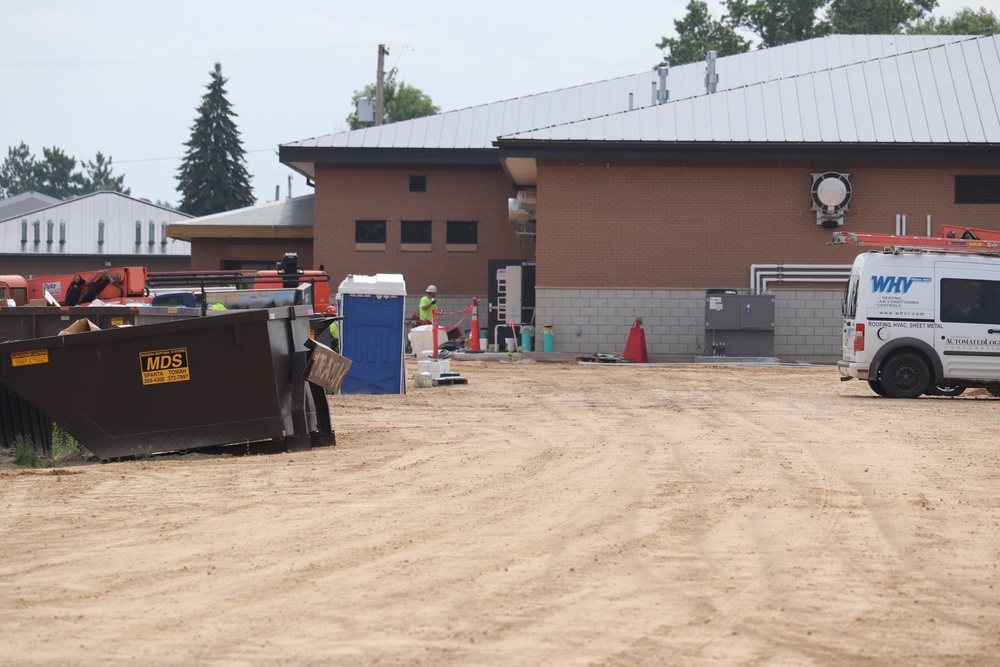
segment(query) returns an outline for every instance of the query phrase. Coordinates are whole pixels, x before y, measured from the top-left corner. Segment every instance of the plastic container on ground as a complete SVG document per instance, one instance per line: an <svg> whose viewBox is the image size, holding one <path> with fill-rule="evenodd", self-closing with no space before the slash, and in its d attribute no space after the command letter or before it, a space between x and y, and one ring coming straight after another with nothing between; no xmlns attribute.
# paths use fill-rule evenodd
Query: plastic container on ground
<svg viewBox="0 0 1000 667"><path fill-rule="evenodd" d="M442 375L450 373L450 359L434 359L422 359L418 361L418 374L429 373L433 379L440 379Z"/></svg>
<svg viewBox="0 0 1000 667"><path fill-rule="evenodd" d="M407 335L411 344L411 348L417 359L428 358L433 356L433 324L414 326ZM438 325L438 345L449 340L447 330Z"/></svg>

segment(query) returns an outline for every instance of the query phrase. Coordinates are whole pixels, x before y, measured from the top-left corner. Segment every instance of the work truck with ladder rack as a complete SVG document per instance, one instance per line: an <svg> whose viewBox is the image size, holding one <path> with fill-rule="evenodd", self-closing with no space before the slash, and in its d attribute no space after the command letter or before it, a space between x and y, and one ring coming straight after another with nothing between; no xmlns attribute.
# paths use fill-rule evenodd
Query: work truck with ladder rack
<svg viewBox="0 0 1000 667"><path fill-rule="evenodd" d="M923 395L960 395L967 387L981 387L1000 397L1000 232L944 227L940 237L834 232L833 245L871 246L874 250L856 256L842 303L843 325L842 356L837 365L842 380L859 379L866 381L876 394L896 398L914 398Z"/></svg>

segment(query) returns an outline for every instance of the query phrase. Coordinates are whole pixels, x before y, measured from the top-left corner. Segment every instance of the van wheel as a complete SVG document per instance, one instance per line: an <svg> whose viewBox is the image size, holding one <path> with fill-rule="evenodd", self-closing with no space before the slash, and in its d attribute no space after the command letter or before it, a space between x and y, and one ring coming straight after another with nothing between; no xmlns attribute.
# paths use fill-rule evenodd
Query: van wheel
<svg viewBox="0 0 1000 667"><path fill-rule="evenodd" d="M868 384L871 389L877 394L884 397L888 395L880 380L868 380Z"/></svg>
<svg viewBox="0 0 1000 667"><path fill-rule="evenodd" d="M930 382L930 374L926 362L920 357L911 353L903 353L892 356L883 367L880 374L883 386L889 396L895 398L917 398L927 390Z"/></svg>
<svg viewBox="0 0 1000 667"><path fill-rule="evenodd" d="M961 395L967 387L961 386L935 385L928 388L925 394L932 396L946 396L953 397Z"/></svg>

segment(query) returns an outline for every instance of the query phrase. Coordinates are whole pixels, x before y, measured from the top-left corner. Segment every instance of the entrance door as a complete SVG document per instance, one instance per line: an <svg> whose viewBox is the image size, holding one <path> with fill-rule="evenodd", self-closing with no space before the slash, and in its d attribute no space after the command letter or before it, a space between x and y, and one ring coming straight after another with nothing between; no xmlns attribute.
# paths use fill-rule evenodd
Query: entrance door
<svg viewBox="0 0 1000 667"><path fill-rule="evenodd" d="M488 310L487 319L488 341L491 344L499 342L498 349L503 350L502 342L507 338L516 338L518 334L505 325L509 316L514 315L515 325L528 324L534 325L535 297L535 265L534 261L512 260L488 260Z"/></svg>

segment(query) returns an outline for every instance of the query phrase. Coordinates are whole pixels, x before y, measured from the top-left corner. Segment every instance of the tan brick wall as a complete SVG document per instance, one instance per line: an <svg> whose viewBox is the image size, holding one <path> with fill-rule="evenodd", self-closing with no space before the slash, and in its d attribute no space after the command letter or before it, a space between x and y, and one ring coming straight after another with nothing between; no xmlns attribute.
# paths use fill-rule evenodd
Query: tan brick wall
<svg viewBox="0 0 1000 667"><path fill-rule="evenodd" d="M450 168L431 166L389 166L380 168L368 166L335 167L318 165L316 176L314 243L315 262L324 264L336 284L349 274L402 273L409 294L421 293L428 284L435 283L443 295L473 295L484 297L487 289L487 260L492 259L531 259L534 255L533 243L520 250L514 228L507 220L507 200L517 193L499 166ZM387 243L384 251L356 251L355 246L355 221L361 219L387 220ZM473 252L448 251L446 247L446 224L448 220L473 220L478 222L478 249ZM429 220L433 223L431 251L403 251L400 242L400 224L401 220ZM409 175L427 175L427 192L409 193Z"/></svg>
<svg viewBox="0 0 1000 667"><path fill-rule="evenodd" d="M954 175L959 174L998 174L998 169L986 170L962 164L845 163L794 163L726 162L687 164L644 161L596 161L539 160L537 287L717 287L748 288L750 264L785 263L850 264L858 250L848 247L830 247L831 231L816 224L814 211L810 211L811 172L837 171L850 173L854 196L842 231L894 233L896 213L907 215L909 234L925 234L927 214L932 216L934 235L943 224L1000 229L1000 205L954 205Z"/></svg>

